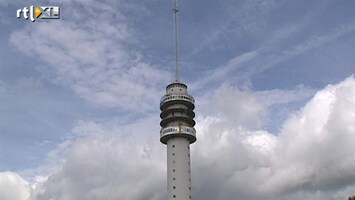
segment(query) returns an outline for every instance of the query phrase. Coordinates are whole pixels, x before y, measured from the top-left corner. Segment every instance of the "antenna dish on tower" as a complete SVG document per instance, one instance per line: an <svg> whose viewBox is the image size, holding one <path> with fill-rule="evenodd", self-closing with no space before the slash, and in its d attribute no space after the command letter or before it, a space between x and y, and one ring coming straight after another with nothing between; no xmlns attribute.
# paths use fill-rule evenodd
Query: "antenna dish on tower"
<svg viewBox="0 0 355 200"><path fill-rule="evenodd" d="M179 12L178 5L178 0L174 0L173 10L174 26L174 33L175 51L175 65L176 71L175 76L176 82L179 82L179 38L178 21L178 10Z"/></svg>

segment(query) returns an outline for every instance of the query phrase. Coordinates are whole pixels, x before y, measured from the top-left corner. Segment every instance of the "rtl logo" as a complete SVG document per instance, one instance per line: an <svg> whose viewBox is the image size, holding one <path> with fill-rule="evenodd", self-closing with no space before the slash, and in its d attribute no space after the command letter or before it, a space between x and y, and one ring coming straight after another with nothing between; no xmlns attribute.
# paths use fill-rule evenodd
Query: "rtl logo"
<svg viewBox="0 0 355 200"><path fill-rule="evenodd" d="M37 19L59 19L60 17L60 8L57 6L43 6L39 7L33 6L28 7L24 7L23 9L18 9L17 12L17 18L21 18L22 15L26 20L29 19L33 22Z"/></svg>

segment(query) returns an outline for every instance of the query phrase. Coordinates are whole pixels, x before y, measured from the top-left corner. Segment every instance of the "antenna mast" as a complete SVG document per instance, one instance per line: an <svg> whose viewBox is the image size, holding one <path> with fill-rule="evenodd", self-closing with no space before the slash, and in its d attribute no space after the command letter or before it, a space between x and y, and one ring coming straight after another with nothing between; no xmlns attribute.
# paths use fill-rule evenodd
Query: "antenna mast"
<svg viewBox="0 0 355 200"><path fill-rule="evenodd" d="M175 54L176 68L176 72L175 76L176 82L179 82L179 46L178 23L178 0L174 0L173 12L174 24L174 30L175 48Z"/></svg>

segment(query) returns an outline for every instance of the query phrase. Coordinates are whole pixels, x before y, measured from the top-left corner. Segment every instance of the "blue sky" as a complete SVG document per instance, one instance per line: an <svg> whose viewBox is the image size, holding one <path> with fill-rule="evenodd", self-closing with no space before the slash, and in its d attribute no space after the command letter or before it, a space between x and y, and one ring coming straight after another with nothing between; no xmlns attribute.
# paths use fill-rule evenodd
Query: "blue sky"
<svg viewBox="0 0 355 200"><path fill-rule="evenodd" d="M180 0L180 13L181 77L196 101L198 141L192 149L195 160L195 199L259 199L263 196L272 199L314 199L328 197L339 199L355 193L354 160L350 152L354 142L355 98L354 94L355 48L355 2L350 0L279 1L252 0L244 1ZM165 147L159 143L159 101L167 84L173 80L174 66L173 50L172 1L153 0L149 1L82 1L11 1L0 0L0 155L1 185L10 185L8 177L17 177L19 184L10 188L3 198L56 199L77 199L80 192L92 193L83 199L109 199L120 196L124 199L164 199L165 173L158 173L165 170ZM16 18L16 9L32 5L57 5L61 7L61 19L32 22ZM122 182L110 178L87 185L86 181L65 182L83 166L87 166L87 174L98 174L98 180L115 172ZM124 195L106 188L121 188L143 181L150 186L142 186L139 195L132 191ZM234 194L243 186L239 179L250 175L250 185L259 181L266 185L252 186ZM333 132L340 134L336 138L345 151L337 152L329 141ZM329 174L340 170L342 175L333 177L322 174L323 163L329 163ZM145 170L157 174L156 178L136 174L129 170ZM214 177L217 183L207 183L204 177L207 173ZM320 147L315 155L307 147L312 144ZM340 169L333 163L348 160ZM218 177L219 170L227 171L224 177ZM27 197L10 196L20 193ZM293 184L286 177L294 177ZM294 147L287 142L296 141ZM120 176L124 172L133 176ZM325 157L334 154L334 159ZM78 184L78 189L69 186ZM233 177L239 170L240 176Z"/></svg>

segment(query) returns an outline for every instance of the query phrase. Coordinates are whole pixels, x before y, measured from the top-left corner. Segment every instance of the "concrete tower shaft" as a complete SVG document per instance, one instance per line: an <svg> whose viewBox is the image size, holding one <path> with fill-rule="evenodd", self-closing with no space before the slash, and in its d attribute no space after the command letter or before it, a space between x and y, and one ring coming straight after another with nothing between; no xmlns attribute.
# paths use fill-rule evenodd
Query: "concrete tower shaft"
<svg viewBox="0 0 355 200"><path fill-rule="evenodd" d="M195 106L194 105L195 101L193 97L188 94L186 85L179 82L175 82L166 86L166 93L161 100L160 105L161 115L160 113L161 120L160 124L162 128L160 132L160 140L162 143L167 145L167 153L168 197L169 200L186 200L191 199L191 182L190 149L190 144L196 142L196 131L194 128L195 123L194 119L195 115L194 110Z"/></svg>

